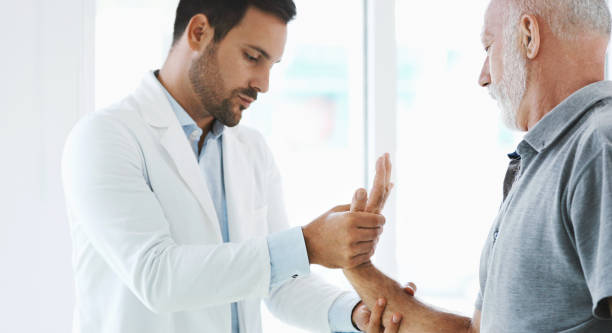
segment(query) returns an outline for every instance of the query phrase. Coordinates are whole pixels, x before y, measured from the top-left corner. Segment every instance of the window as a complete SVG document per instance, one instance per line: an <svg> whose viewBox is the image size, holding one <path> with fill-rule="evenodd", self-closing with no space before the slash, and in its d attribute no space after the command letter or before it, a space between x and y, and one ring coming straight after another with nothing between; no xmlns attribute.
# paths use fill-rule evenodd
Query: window
<svg viewBox="0 0 612 333"><path fill-rule="evenodd" d="M274 154L282 175L289 221L294 225L306 224L335 205L349 203L356 188L363 186L364 177L363 68L363 6L353 0L296 0L298 15L289 26L288 40L282 62L273 67L270 82L270 90L245 112L244 124L258 129L263 133ZM298 329L281 323L263 307L263 320L264 332L303 332ZM327 281L346 289L350 288L340 270L332 271L312 265L311 270L322 276Z"/></svg>
<svg viewBox="0 0 612 333"><path fill-rule="evenodd" d="M397 242L398 271L400 279L417 282L419 296L428 303L471 316L478 289L479 257L488 231L502 199L502 183L508 161L506 154L513 151L521 135L507 130L501 122L497 105L477 83L485 56L480 43L480 33L488 0L471 1L467 2L448 0L434 2L398 0L396 10L397 15L398 79L398 108L397 199L398 203Z"/></svg>

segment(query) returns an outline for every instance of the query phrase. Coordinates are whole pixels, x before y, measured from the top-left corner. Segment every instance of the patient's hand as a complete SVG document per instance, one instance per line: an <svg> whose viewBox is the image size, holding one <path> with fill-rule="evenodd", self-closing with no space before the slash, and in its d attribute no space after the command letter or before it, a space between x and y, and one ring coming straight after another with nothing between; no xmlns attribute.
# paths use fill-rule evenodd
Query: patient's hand
<svg viewBox="0 0 612 333"><path fill-rule="evenodd" d="M390 155L387 153L377 159L376 166L376 171L372 187L369 195L361 196L355 195L351 207L351 211L360 211L377 214L380 214L384 208L385 204L394 185L394 184L390 182L392 167L390 159ZM363 189L359 189L356 193L366 191ZM363 200L355 200L360 197Z"/></svg>

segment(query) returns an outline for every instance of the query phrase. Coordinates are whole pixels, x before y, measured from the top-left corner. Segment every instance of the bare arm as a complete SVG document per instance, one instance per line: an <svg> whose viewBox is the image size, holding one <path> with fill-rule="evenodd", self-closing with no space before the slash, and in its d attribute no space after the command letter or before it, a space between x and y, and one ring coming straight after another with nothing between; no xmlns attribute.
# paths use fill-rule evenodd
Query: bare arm
<svg viewBox="0 0 612 333"><path fill-rule="evenodd" d="M378 299L383 298L387 301L382 322L384 327L393 327L392 318L393 314L397 313L401 314L401 325L398 331L403 333L416 332L422 333L437 332L468 333L478 333L480 325L480 311L476 310L472 319L439 310L425 304L414 297L405 293L399 284L379 271L370 261L353 268L346 268L342 271L353 286L369 309L374 309ZM351 211L364 211L374 213L380 213L393 186L390 181L391 171L390 155L386 154L377 161L374 183L369 197L366 202L363 194L365 190L361 189L356 192L351 207Z"/></svg>
<svg viewBox="0 0 612 333"><path fill-rule="evenodd" d="M354 287L367 306L372 309L379 298L384 298L388 301L383 318L383 326L391 325L391 317L393 313L399 313L403 316L399 332L407 333L412 332L419 332L426 333L431 332L478 333L480 324L480 312L476 311L472 319L441 311L427 305L415 298L405 293L399 284L386 276L370 263L366 263L355 268L344 270L344 274Z"/></svg>

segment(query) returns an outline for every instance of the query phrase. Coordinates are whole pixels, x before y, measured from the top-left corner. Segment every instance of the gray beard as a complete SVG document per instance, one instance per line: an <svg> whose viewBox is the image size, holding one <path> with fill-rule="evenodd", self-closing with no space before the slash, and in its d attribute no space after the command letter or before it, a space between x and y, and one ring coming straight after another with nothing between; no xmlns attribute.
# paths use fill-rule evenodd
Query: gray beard
<svg viewBox="0 0 612 333"><path fill-rule="evenodd" d="M518 123L518 111L526 90L526 81L527 77L526 66L526 61L521 55L517 47L513 47L512 41L514 36L505 41L503 61L503 76L501 82L489 85L489 93L492 98L496 100L498 105L502 112L502 119L505 126L512 130L520 131L521 129Z"/></svg>

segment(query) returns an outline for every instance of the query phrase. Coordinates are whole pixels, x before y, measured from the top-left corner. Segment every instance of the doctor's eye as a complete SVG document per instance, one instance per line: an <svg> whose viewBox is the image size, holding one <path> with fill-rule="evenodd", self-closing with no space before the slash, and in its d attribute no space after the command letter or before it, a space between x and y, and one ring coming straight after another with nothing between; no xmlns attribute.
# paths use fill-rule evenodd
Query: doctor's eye
<svg viewBox="0 0 612 333"><path fill-rule="evenodd" d="M256 63L258 60L258 58L253 56L252 56L246 52L244 52L244 57L250 62Z"/></svg>

